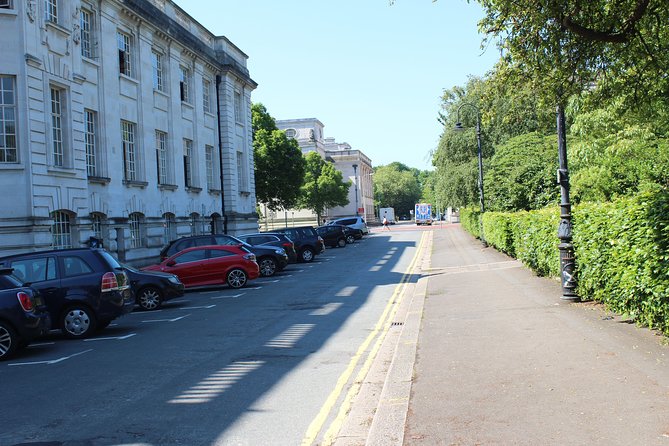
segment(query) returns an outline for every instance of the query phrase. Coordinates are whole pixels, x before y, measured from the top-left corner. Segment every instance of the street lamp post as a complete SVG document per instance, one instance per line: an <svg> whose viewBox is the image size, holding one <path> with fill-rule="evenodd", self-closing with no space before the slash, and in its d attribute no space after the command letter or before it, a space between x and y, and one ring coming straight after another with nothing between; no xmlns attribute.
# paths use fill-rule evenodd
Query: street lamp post
<svg viewBox="0 0 669 446"><path fill-rule="evenodd" d="M485 239L484 234L482 219L485 211L484 198L483 169L482 155L481 136L480 112L478 107L470 103L462 103L457 110L457 121L455 126L455 130L460 131L464 130L464 128L459 120L460 109L465 106L472 107L476 112L476 131L478 154L478 183L480 203L480 207L479 228L481 241L484 247L487 247L487 243Z"/></svg>
<svg viewBox="0 0 669 446"><path fill-rule="evenodd" d="M357 169L358 165L357 164L353 164L352 166L354 170L354 174L355 192L355 215L357 216L359 215L358 210L358 192Z"/></svg>

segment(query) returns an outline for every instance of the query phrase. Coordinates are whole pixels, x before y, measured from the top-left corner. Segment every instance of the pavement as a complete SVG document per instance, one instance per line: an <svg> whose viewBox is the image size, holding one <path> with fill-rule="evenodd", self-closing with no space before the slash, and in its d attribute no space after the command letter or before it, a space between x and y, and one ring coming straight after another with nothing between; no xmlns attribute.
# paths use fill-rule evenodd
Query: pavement
<svg viewBox="0 0 669 446"><path fill-rule="evenodd" d="M394 320L401 329L389 331L334 443L339 446L382 445L669 445L669 343L666 337L609 312L598 303L562 301L559 281L537 277L519 262L479 243L456 224L446 224L427 230L428 243L419 258L413 278Z"/></svg>

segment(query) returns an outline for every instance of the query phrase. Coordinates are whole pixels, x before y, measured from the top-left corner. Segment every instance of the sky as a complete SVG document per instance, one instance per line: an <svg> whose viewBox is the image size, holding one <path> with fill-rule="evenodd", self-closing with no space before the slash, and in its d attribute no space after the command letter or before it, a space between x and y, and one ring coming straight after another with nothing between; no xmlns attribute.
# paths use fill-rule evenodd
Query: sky
<svg viewBox="0 0 669 446"><path fill-rule="evenodd" d="M252 103L263 103L274 119L318 118L324 125L324 137L334 137L338 143L346 142L369 157L374 167L397 161L422 170L432 168L430 154L437 146L442 127L437 120L443 90L464 85L470 75L482 76L493 67L500 55L493 44L485 50L481 49L482 36L477 31L477 23L484 15L477 2L463 0L398 0L391 6L388 0L176 0L178 5L215 35L226 37L247 55L250 76L259 86L252 92Z"/></svg>

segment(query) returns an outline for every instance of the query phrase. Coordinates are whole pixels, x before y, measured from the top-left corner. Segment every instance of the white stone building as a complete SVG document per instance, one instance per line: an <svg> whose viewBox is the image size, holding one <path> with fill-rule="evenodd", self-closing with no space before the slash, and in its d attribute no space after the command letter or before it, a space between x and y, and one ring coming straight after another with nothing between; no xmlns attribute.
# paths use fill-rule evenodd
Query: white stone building
<svg viewBox="0 0 669 446"><path fill-rule="evenodd" d="M143 264L153 260L164 243L180 236L213 231L235 233L257 229L251 123L251 92L257 87L246 67L247 56L226 38L213 35L170 0L0 0L0 116L0 189L5 192L0 202L0 255L59 247L83 247L92 236L102 239L104 246L129 263Z"/></svg>
<svg viewBox="0 0 669 446"><path fill-rule="evenodd" d="M296 139L304 155L311 151L316 151L325 159L334 163L336 169L342 172L343 179L351 181L352 186L349 190L349 205L328 209L324 216L327 220L345 216L361 215L368 221L375 221L373 194L373 175L372 160L361 151L353 148L347 143L337 143L333 137L324 137L323 129L325 125L316 118L307 118L303 119L276 120L277 128L285 131L288 137ZM303 218L314 214L309 211L291 211L292 215L296 212Z"/></svg>

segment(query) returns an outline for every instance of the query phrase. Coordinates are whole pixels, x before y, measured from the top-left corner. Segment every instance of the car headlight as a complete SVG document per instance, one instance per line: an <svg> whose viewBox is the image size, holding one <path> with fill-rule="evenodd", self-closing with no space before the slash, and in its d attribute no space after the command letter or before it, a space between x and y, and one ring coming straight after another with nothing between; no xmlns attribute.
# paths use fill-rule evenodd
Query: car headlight
<svg viewBox="0 0 669 446"><path fill-rule="evenodd" d="M286 255L285 249L284 251L282 248L278 248L275 250L276 254L283 255L281 256Z"/></svg>
<svg viewBox="0 0 669 446"><path fill-rule="evenodd" d="M169 281L174 284L181 284L181 282L178 277L173 275L168 278Z"/></svg>

